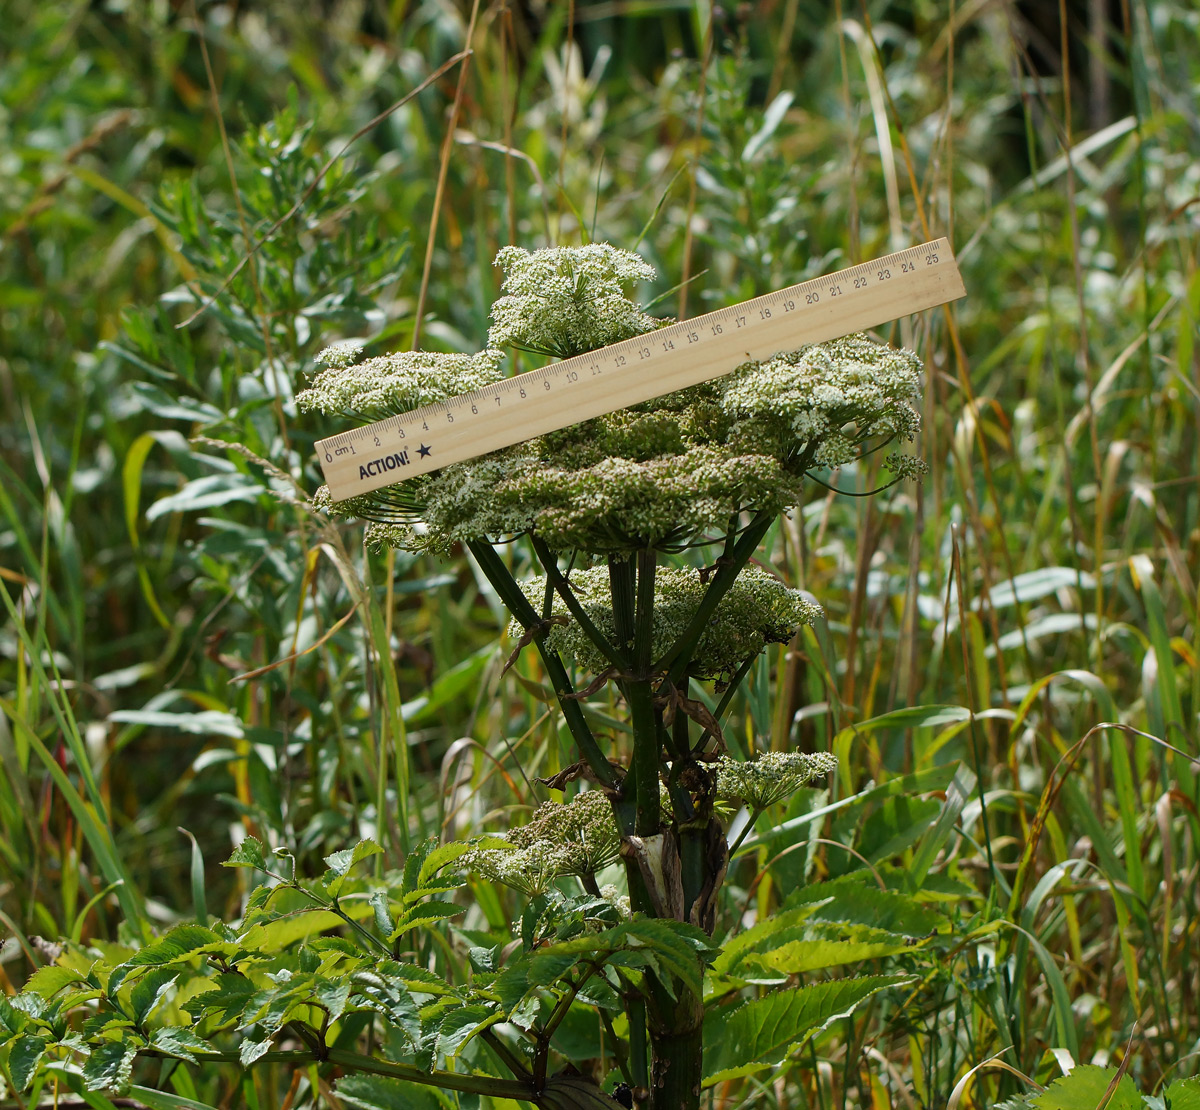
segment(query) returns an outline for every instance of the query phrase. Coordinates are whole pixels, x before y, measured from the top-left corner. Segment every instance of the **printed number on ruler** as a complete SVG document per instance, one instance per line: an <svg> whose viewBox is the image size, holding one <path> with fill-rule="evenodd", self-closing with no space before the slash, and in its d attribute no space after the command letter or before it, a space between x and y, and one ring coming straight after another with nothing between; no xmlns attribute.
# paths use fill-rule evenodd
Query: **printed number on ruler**
<svg viewBox="0 0 1200 1110"><path fill-rule="evenodd" d="M939 239L605 347L319 441L318 458L334 500L343 500L729 373L743 363L872 328L966 295L948 240Z"/></svg>

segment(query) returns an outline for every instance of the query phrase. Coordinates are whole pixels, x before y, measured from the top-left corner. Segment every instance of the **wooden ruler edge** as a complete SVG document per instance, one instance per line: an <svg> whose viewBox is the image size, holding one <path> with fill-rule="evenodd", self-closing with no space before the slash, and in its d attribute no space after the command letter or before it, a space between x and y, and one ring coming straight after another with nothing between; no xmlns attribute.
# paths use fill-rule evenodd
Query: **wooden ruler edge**
<svg viewBox="0 0 1200 1110"><path fill-rule="evenodd" d="M555 406L564 419L554 427L539 426L536 430L516 434L505 443L495 443L470 453L402 473L392 470L373 483L359 479L337 481L338 472L352 464L352 460L340 461L346 448L383 433L398 433L404 425L427 424L431 418L462 410L502 393L512 394L530 385L636 352L650 336L657 342L672 341L693 332L775 305L784 300L800 297L829 283L852 282L857 277L933 254L938 258L934 272L915 271L917 279L935 279L936 291L923 298L909 295L900 311L861 326L872 327L949 302L967 295L949 241L943 237L789 286L593 350L492 382L487 385L326 437L314 444L334 500L343 500L474 457L610 412L671 393L685 385L673 385L663 389L637 389L637 380L626 373L612 391L620 399L601 411L577 415L568 402ZM805 340L796 346L838 338L861 328L839 329L833 316L826 324L830 333L823 339ZM844 316L857 309L861 315L863 290L846 302ZM730 365L722 371L698 377L684 384L698 384L733 371L737 365ZM867 297L886 287L877 284L865 290ZM489 410L484 424L494 423L498 414ZM803 314L795 318L797 325L805 319ZM673 358L682 359L685 349ZM772 357L759 354L756 359Z"/></svg>

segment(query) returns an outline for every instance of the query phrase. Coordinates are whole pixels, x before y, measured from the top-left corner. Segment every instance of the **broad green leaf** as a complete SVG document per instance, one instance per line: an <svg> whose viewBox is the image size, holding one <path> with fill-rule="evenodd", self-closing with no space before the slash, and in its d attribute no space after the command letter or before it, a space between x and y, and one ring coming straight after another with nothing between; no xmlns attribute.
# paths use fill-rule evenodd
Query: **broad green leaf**
<svg viewBox="0 0 1200 1110"><path fill-rule="evenodd" d="M915 895L880 889L876 884L874 874L854 872L833 880L804 887L787 898L784 913L792 909L802 910L805 919L867 925L910 936L923 936L947 926L947 918L918 899ZM754 929L765 927L781 914L776 914L759 923ZM745 934L739 934L732 943L740 941Z"/></svg>
<svg viewBox="0 0 1200 1110"><path fill-rule="evenodd" d="M370 895L369 902L373 910L376 928L382 935L390 937L396 925L390 910L390 900L387 890L376 890Z"/></svg>
<svg viewBox="0 0 1200 1110"><path fill-rule="evenodd" d="M1117 1068L1104 1068L1092 1065L1078 1065L1069 1074L1056 1080L1043 1092L1032 1099L1032 1105L1039 1110L1095 1110L1100 1105L1117 1073ZM1126 1074L1120 1080L1105 1106L1105 1110L1145 1110L1145 1105L1131 1079Z"/></svg>
<svg viewBox="0 0 1200 1110"><path fill-rule="evenodd" d="M339 851L325 857L325 863L336 876L344 876L358 863L363 860L382 853L382 848L374 841L370 839L360 840L353 848Z"/></svg>
<svg viewBox="0 0 1200 1110"><path fill-rule="evenodd" d="M1172 1110L1200 1110L1200 1075L1178 1080L1168 1085L1163 1093L1164 1106Z"/></svg>
<svg viewBox="0 0 1200 1110"><path fill-rule="evenodd" d="M748 1074L779 1063L792 1050L836 1020L849 1014L863 1001L879 991L909 981L906 976L874 976L854 979L841 979L822 982L792 990L775 992L742 1005L721 1007L708 1012L704 1022L705 1066L704 1086Z"/></svg>
<svg viewBox="0 0 1200 1110"><path fill-rule="evenodd" d="M122 1042L109 1042L94 1047L84 1065L83 1072L86 1088L91 1091L123 1091L128 1085L136 1050L133 1044Z"/></svg>
<svg viewBox="0 0 1200 1110"><path fill-rule="evenodd" d="M386 1020L401 1030L415 1047L420 1044L421 1030L419 1009L410 992L407 983L393 971L398 966L392 961L383 961L378 968L356 972L352 977L352 985L355 992L355 1005L367 1007L383 1016Z"/></svg>
<svg viewBox="0 0 1200 1110"><path fill-rule="evenodd" d="M263 845L258 839L252 836L246 836L227 860L223 862L222 866L231 867L252 867L266 871L267 865Z"/></svg>
<svg viewBox="0 0 1200 1110"><path fill-rule="evenodd" d="M0 993L0 1040L6 1040L20 1031L25 1025L28 1020L25 1013L13 1007L4 994Z"/></svg>
<svg viewBox="0 0 1200 1110"><path fill-rule="evenodd" d="M13 1085L17 1091L22 1092L28 1088L34 1076L38 1065L46 1050L48 1041L44 1038L26 1033L13 1041L9 1049L8 1066Z"/></svg>
<svg viewBox="0 0 1200 1110"><path fill-rule="evenodd" d="M239 937L239 943L246 949L272 954L295 942L345 924L344 920L336 914L322 909L297 913L270 921L257 923ZM370 906L364 902L360 902L351 907L343 907L349 916L370 915Z"/></svg>
<svg viewBox="0 0 1200 1110"><path fill-rule="evenodd" d="M156 1030L150 1042L154 1048L170 1055L195 1063L196 1059L195 1053L205 1053L213 1051L212 1045L187 1027L173 1026Z"/></svg>
<svg viewBox="0 0 1200 1110"><path fill-rule="evenodd" d="M778 980L788 976L898 954L918 948L927 943L925 938L918 939L863 926L850 926L825 923L812 923L803 928L801 936L774 947L748 954L737 967L735 974L739 977L753 980L762 976L753 974L759 968L773 973Z"/></svg>
<svg viewBox="0 0 1200 1110"><path fill-rule="evenodd" d="M157 1006L178 978L178 972L174 972L167 968L160 967L153 969L139 978L132 989L131 998L136 1025L142 1026L149 1015Z"/></svg>
<svg viewBox="0 0 1200 1110"><path fill-rule="evenodd" d="M438 1110L454 1104L444 1100L434 1088L383 1076L358 1074L345 1077L336 1082L335 1092L341 1104L361 1110Z"/></svg>

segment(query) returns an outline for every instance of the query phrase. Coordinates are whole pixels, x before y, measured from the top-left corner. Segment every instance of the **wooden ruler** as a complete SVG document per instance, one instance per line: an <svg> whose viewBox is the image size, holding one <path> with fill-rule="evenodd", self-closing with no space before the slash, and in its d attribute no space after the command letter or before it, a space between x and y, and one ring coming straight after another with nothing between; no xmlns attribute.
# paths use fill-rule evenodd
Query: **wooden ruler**
<svg viewBox="0 0 1200 1110"><path fill-rule="evenodd" d="M727 374L746 362L864 330L965 296L965 289L948 241L941 238L537 369L318 441L318 458L334 501L339 501Z"/></svg>

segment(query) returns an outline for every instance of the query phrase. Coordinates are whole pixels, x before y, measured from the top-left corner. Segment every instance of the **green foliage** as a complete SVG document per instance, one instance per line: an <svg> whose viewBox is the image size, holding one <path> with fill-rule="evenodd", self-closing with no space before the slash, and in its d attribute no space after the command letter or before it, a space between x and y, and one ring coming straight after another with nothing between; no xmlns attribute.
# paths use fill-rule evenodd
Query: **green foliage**
<svg viewBox="0 0 1200 1110"><path fill-rule="evenodd" d="M924 484L865 501L811 487L753 555L787 586L812 591L825 613L724 692L692 680L674 713L718 715L731 754L836 751L839 773L758 815L715 812L740 837L715 906L712 944L745 954L742 979L705 978L720 1007L794 990L776 979L819 944L832 960L870 942L874 966L799 973L822 984L842 975L918 974L914 985L876 995L766 1073L713 1085L717 1106L941 1106L973 1066L995 1055L1052 1090L1069 1045L1076 1062L1122 1060L1148 1106L1189 1102L1195 1015L1197 605L1196 590L1196 160L1187 90L1196 84L1194 16L1186 4L1159 0L1118 10L1067 4L1066 59L1056 13L1033 5L928 5L847 6L709 5L575 5L511 5L476 24L424 294L423 345L459 355L477 348L502 279L489 265L501 244L625 243L668 278L636 290L646 313L692 315L944 232L954 241L969 299L879 337L921 351ZM31 1013L95 991L75 953L117 968L185 923L238 925L258 884L323 874L324 859L370 838L384 850L348 872L337 913L305 903L251 936L292 962L316 934L357 949L363 930L419 962L430 1005L530 943L559 944L559 928L615 928L622 905L558 877L540 905L482 878L403 907L386 893L409 845L435 829L450 837L517 830L574 758L554 692L589 678L525 650L502 678L513 649L502 599L472 557L362 553L353 527L324 528L289 500L318 482L309 446L329 426L292 408L322 347L362 335L368 359L409 345L455 70L351 142L356 132L464 45L462 5L275 6L64 4L11 0L0 30L0 583L10 604L0 626L0 1065L32 1083L22 1103L68 1099L110 1110ZM121 1044L140 983L147 1024L172 1058L137 1057L128 1096L149 1107L318 1106L340 1062L272 1063L271 1052L307 1050L286 1028L246 1076L235 1060L205 1060L178 1000L207 955L129 971L107 1034L86 1025L101 1003L82 999L61 1034ZM543 1104L591 1106L637 1069L636 1030L607 998L567 1006L546 1069L572 1064L587 1076L547 1076ZM656 450L694 435L669 412L589 426L567 447L590 466L637 442ZM633 728L613 681L573 702L603 758L628 762ZM976 1105L1028 1103L1035 1086L995 1066L974 1075ZM409 1077L358 1072L352 1097L421 1105ZM460 1079L512 1075L478 1033L454 1060ZM814 477L855 495L885 483L875 456ZM520 582L546 570L520 540L497 556ZM623 511L658 479L612 487L601 470L591 487ZM692 459L678 473L680 542L690 542ZM199 41L208 49L234 167L228 171ZM437 1105L506 1105L518 1094L461 1090ZM385 1017L373 1011L340 1019L359 1049ZM779 916L800 944L775 956L760 931ZM262 859L218 866L250 834ZM562 493L534 471L521 495ZM779 472L744 472L745 483L778 489ZM698 550L677 561L698 570L721 555ZM403 994L363 983L385 1010ZM221 1051L235 1055L234 998Z"/></svg>

